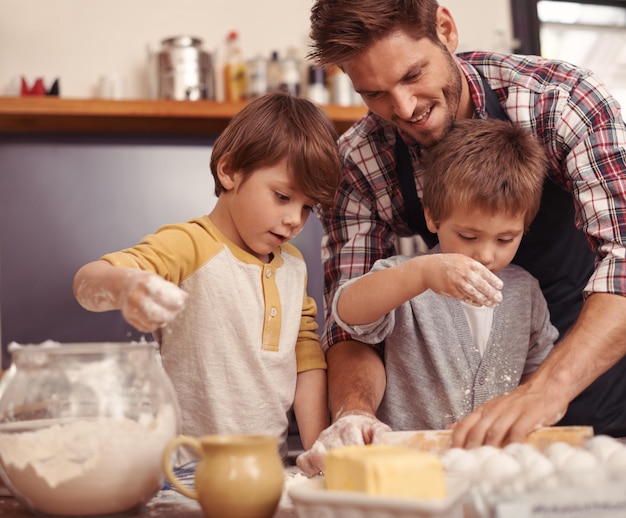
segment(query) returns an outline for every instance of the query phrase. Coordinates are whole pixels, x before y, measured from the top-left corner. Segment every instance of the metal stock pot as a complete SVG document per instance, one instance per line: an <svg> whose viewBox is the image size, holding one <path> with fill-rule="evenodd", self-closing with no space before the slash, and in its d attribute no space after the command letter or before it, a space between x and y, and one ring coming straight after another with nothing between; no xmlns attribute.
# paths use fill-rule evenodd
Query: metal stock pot
<svg viewBox="0 0 626 518"><path fill-rule="evenodd" d="M164 39L161 43L162 49L158 54L158 97L164 99L187 100L214 99L214 85L212 59L209 53L202 50L202 39L187 36L180 36Z"/></svg>

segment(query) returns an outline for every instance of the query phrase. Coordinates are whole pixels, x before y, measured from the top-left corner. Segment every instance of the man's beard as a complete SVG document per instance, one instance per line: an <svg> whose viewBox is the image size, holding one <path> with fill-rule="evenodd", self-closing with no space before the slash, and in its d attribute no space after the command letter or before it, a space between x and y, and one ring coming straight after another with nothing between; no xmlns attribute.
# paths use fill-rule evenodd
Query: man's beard
<svg viewBox="0 0 626 518"><path fill-rule="evenodd" d="M429 148L444 138L451 128L456 118L459 107L462 88L461 77L461 72L454 58L444 46L442 50L447 60L448 81L442 90L447 112L443 125L438 131L426 133L414 132L409 129L405 129L419 145L425 148Z"/></svg>

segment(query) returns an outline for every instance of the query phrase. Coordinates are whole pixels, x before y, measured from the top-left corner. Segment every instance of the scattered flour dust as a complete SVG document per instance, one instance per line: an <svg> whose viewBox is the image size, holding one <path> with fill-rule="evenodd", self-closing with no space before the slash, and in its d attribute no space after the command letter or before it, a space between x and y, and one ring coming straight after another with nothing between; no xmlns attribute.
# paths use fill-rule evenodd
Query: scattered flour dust
<svg viewBox="0 0 626 518"><path fill-rule="evenodd" d="M281 500L279 505L281 509L293 509L293 503L289 495L289 491L291 488L309 480L309 478L305 475L296 467L288 467L285 471L285 475L282 495Z"/></svg>
<svg viewBox="0 0 626 518"><path fill-rule="evenodd" d="M77 420L40 428L24 428L9 430L6 425L0 427L0 456L4 470L18 494L31 508L48 514L70 516L111 514L127 511L148 501L159 489L162 481L161 456L166 444L177 433L175 409L169 405L163 407L156 417L148 416L137 421L126 418L101 417L90 420Z"/></svg>

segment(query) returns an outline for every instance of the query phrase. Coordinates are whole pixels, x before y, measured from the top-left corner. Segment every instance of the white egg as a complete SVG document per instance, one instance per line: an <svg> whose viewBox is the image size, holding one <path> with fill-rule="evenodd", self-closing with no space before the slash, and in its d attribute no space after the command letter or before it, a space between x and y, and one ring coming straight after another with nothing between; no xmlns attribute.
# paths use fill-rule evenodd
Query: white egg
<svg viewBox="0 0 626 518"><path fill-rule="evenodd" d="M477 462L481 463L490 456L499 454L501 451L501 449L493 446L485 445L469 450L476 458Z"/></svg>
<svg viewBox="0 0 626 518"><path fill-rule="evenodd" d="M597 435L588 440L585 446L590 452L594 454L599 461L606 461L618 450L624 448L624 445L614 438L606 435Z"/></svg>
<svg viewBox="0 0 626 518"><path fill-rule="evenodd" d="M455 463L465 457L471 455L468 451L462 448L449 448L446 452L442 454L440 458L443 465L446 470L450 469Z"/></svg>
<svg viewBox="0 0 626 518"><path fill-rule="evenodd" d="M535 451L534 453L528 453L521 459L519 461L523 469L525 475L528 481L535 482L548 477L554 474L555 470L553 463L545 456L539 452Z"/></svg>
<svg viewBox="0 0 626 518"><path fill-rule="evenodd" d="M607 469L610 475L621 478L626 476L626 447L621 447L623 448L618 449L607 459L606 463Z"/></svg>
<svg viewBox="0 0 626 518"><path fill-rule="evenodd" d="M556 442L551 444L546 448L544 452L547 458L553 463L556 468L558 468L565 463L570 456L574 453L575 449L574 447L566 443L562 442Z"/></svg>
<svg viewBox="0 0 626 518"><path fill-rule="evenodd" d="M471 451L459 448L449 449L443 456L441 460L447 472L466 476L468 479L473 480L479 465L475 456Z"/></svg>
<svg viewBox="0 0 626 518"><path fill-rule="evenodd" d="M479 493L488 497L498 493L498 486L494 485L492 481L484 480L478 480L474 481L473 490Z"/></svg>
<svg viewBox="0 0 626 518"><path fill-rule="evenodd" d="M574 448L573 451L565 460L559 468L568 471L584 471L593 469L598 466L598 460L592 453L586 450L578 448Z"/></svg>
<svg viewBox="0 0 626 518"><path fill-rule="evenodd" d="M502 451L499 451L485 458L480 465L479 474L480 479L502 484L511 480L520 475L521 471L520 465L514 457Z"/></svg>
<svg viewBox="0 0 626 518"><path fill-rule="evenodd" d="M543 456L535 447L529 444L513 443L506 446L503 451L509 454L515 458L523 465L527 463L531 459L537 456Z"/></svg>
<svg viewBox="0 0 626 518"><path fill-rule="evenodd" d="M590 452L586 450L578 448L558 467L559 475L562 481L566 483L581 487L591 487L602 482L604 478L604 471L598 462L597 458Z"/></svg>
<svg viewBox="0 0 626 518"><path fill-rule="evenodd" d="M506 486L506 491L509 496L514 496L522 494L528 491L528 488L526 482L523 477L516 477L508 481L510 482Z"/></svg>
<svg viewBox="0 0 626 518"><path fill-rule="evenodd" d="M503 451L517 458L523 455L527 454L528 451L537 452L538 454L538 450L533 446L529 444L525 443L510 443L503 448Z"/></svg>
<svg viewBox="0 0 626 518"><path fill-rule="evenodd" d="M558 489L562 486L561 485L559 478L555 472L545 477L532 480L527 480L528 489L532 491L540 491L545 492Z"/></svg>

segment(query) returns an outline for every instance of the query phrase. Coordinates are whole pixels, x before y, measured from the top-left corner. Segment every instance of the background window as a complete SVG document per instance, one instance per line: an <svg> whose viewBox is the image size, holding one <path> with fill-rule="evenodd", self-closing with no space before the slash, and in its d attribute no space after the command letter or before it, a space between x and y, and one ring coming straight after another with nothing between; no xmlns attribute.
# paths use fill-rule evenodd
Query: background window
<svg viewBox="0 0 626 518"><path fill-rule="evenodd" d="M591 69L617 99L623 107L626 107L626 8L613 5L603 5L574 2L539 0L536 5L539 24L539 32L540 52L543 57L562 60Z"/></svg>

